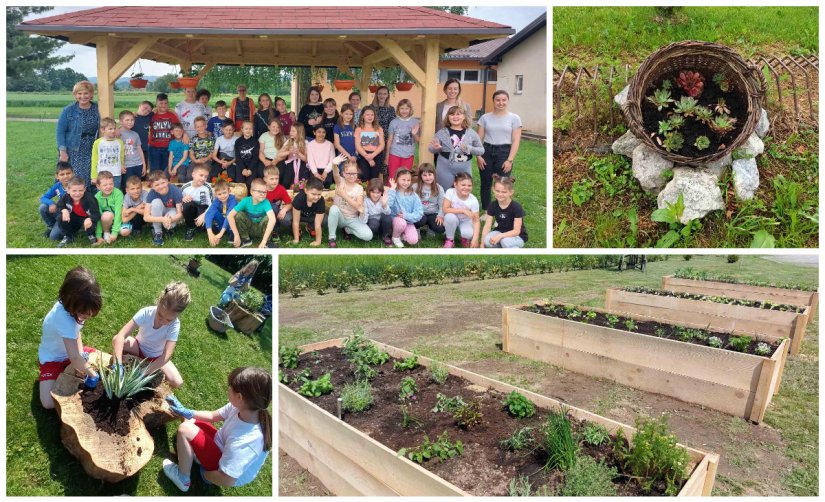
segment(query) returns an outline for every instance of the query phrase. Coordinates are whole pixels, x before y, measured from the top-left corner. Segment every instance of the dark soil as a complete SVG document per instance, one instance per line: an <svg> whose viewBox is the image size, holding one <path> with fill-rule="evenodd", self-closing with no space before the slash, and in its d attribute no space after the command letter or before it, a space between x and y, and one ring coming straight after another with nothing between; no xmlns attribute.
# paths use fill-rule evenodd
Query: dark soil
<svg viewBox="0 0 825 502"><path fill-rule="evenodd" d="M607 319L607 314L596 312L596 317L591 319L581 314L590 311L585 307L577 307L578 314L568 310L562 305L533 305L521 309L526 311L563 319L627 331L699 345L708 346L707 339L696 338L688 334L699 332L708 338L712 336L720 338L722 342L722 349L734 351L730 343L731 334L701 329L690 329L668 324L649 321L642 321L618 315L618 322L612 323ZM744 352L750 354L757 355L756 348L759 343L765 343L771 347L771 354L759 357L770 357L778 347L777 343L752 339ZM625 323L629 321L633 321L633 329L629 329Z"/></svg>
<svg viewBox="0 0 825 502"><path fill-rule="evenodd" d="M747 119L748 109L747 95L744 90L737 89L736 82L732 79L730 83L731 87L727 93L723 92L713 80L713 74L702 70L701 74L705 77L703 92L695 98L702 105L713 109L719 98L725 99L726 104L730 111L729 116L737 119L734 128L728 133L721 137L704 124L697 121L692 117L686 118L684 126L679 130L684 137L684 145L679 151L670 152L689 157L699 157L713 154L729 145L740 133ZM648 134L659 132L659 121L668 120L673 111L673 103L659 111L656 106L649 102L646 98L653 95L654 90L661 88L664 79L648 89L641 106L644 126ZM675 83L678 73L670 78L673 84L671 90L672 98L677 102L684 96L689 96ZM710 141L710 146L702 151L698 149L693 145L699 136L706 136ZM684 70L697 71L694 69L686 68Z"/></svg>
<svg viewBox="0 0 825 502"><path fill-rule="evenodd" d="M370 409L360 413L344 413L343 420L393 450L421 445L425 435L433 441L446 430L451 443L460 440L465 448L463 454L443 462L436 459L423 462L423 467L462 489L476 496L508 495L509 482L520 475L528 476L534 490L546 486L549 495L562 487L565 475L562 471L542 469L547 459L538 449L528 452L510 452L500 447L500 442L522 427L533 427L533 438L540 443L540 431L548 410L538 408L535 416L525 419L512 418L503 408L502 403L506 396L496 391L482 388L451 374L442 386L430 381L428 370L423 367L403 372L392 369L395 358L391 360L377 368L378 374L372 382L374 403ZM300 355L298 369L280 369L289 379L288 386L297 392L301 385L298 375L309 369L314 380L330 372L334 389L332 393L316 398L307 398L331 414L336 415L337 400L344 385L355 381L352 369L339 347ZM439 393L451 397L459 395L467 402L480 400L483 417L481 425L466 430L457 427L450 413L432 413ZM608 441L599 447L582 445L581 454L604 460L607 465L616 467L621 475L614 481L619 495L630 496L643 495L639 485L624 475ZM403 429L398 393L401 380L408 375L416 380L418 391L410 406L411 414L420 421L420 425ZM584 426L584 422L571 418L574 437ZM657 490L652 495L660 495L663 491Z"/></svg>
<svg viewBox="0 0 825 502"><path fill-rule="evenodd" d="M702 301L711 301L716 303L765 309L769 310L799 313L803 313L806 308L794 305L770 303L756 300L748 300L719 296L706 295L640 287L623 288L626 291L635 292L659 296L667 296ZM721 298L725 301L718 301L713 298Z"/></svg>
<svg viewBox="0 0 825 502"><path fill-rule="evenodd" d="M85 389L81 382L81 400L84 412L91 416L98 430L111 434L125 436L129 434L129 418L132 410L144 402L153 399L155 395L155 390L143 391L126 400L111 400L105 395L104 386L100 384L92 390Z"/></svg>

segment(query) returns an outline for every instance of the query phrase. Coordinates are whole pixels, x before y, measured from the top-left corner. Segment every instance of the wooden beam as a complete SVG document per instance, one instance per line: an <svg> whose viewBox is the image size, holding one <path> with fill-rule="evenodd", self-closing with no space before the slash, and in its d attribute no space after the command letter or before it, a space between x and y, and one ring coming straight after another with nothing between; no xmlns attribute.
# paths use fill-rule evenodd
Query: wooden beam
<svg viewBox="0 0 825 502"><path fill-rule="evenodd" d="M199 72L197 76L199 79L201 78L209 71L215 66L215 63L210 62L205 65Z"/></svg>
<svg viewBox="0 0 825 502"><path fill-rule="evenodd" d="M392 57L388 50L384 48L374 52L366 57L363 61L363 65L368 66L374 67L377 62L383 61Z"/></svg>
<svg viewBox="0 0 825 502"><path fill-rule="evenodd" d="M124 74L128 68L134 64L146 51L150 47L158 40L156 37L147 37L139 40L116 62L110 68L108 74L108 82L112 83L116 82L118 78Z"/></svg>
<svg viewBox="0 0 825 502"><path fill-rule="evenodd" d="M362 101L366 102L369 91L368 87L369 87L371 80L373 67L365 61L362 65L362 73L361 82L359 86L360 91L362 96Z"/></svg>
<svg viewBox="0 0 825 502"><path fill-rule="evenodd" d="M342 45L347 48L350 52L354 54L360 59L364 58L368 53L362 47L358 46L354 43L350 42L344 42Z"/></svg>
<svg viewBox="0 0 825 502"><path fill-rule="evenodd" d="M404 50L397 42L391 39L383 39L379 38L378 41L414 80L422 86L426 85L425 72L421 68Z"/></svg>
<svg viewBox="0 0 825 502"><path fill-rule="evenodd" d="M96 48L96 61L98 85L98 107L101 118L109 117L113 117L114 113L114 87L109 79L111 48L112 42L107 35L101 35L95 40Z"/></svg>
<svg viewBox="0 0 825 502"><path fill-rule="evenodd" d="M236 40L236 50L237 56L242 57L243 55L243 48L241 40Z"/></svg>
<svg viewBox="0 0 825 502"><path fill-rule="evenodd" d="M421 132L419 147L419 162L423 162L423 159L429 159L432 155L426 150L436 131L435 126L438 95L438 67L440 52L439 39L429 39L426 41L424 59L425 59L424 70L424 77L419 83L422 88Z"/></svg>
<svg viewBox="0 0 825 502"><path fill-rule="evenodd" d="M317 41L312 41L311 46L311 55L313 58L317 57Z"/></svg>
<svg viewBox="0 0 825 502"><path fill-rule="evenodd" d="M348 66L341 64L336 67L340 72L350 76L354 78L355 76L351 69Z"/></svg>
<svg viewBox="0 0 825 502"><path fill-rule="evenodd" d="M166 43L158 41L150 48L154 52L166 56L175 60L180 61L188 59L189 55L182 51Z"/></svg>
<svg viewBox="0 0 825 502"><path fill-rule="evenodd" d="M275 40L274 43L274 45L273 56L277 58L279 55L279 41Z"/></svg>

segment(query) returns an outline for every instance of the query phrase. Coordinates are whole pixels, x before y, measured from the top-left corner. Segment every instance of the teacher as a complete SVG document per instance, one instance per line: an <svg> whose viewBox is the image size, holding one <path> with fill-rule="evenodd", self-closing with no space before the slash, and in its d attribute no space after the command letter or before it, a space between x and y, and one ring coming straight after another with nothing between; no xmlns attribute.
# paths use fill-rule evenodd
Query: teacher
<svg viewBox="0 0 825 502"><path fill-rule="evenodd" d="M472 127L473 113L469 104L460 99L461 91L461 86L458 79L452 78L446 81L442 88L447 98L437 104L435 120L435 132L441 129L447 117L448 110L454 106L459 106L464 110L464 114Z"/></svg>
<svg viewBox="0 0 825 502"><path fill-rule="evenodd" d="M494 111L484 114L480 119L478 125L478 135L482 138L484 149L484 155L477 157L477 164L480 172L481 184L481 208L487 208L491 201L491 191L494 175L505 177L511 176L515 158L519 150L522 128L522 123L519 116L508 111L509 95L505 90L497 90L493 94Z"/></svg>
<svg viewBox="0 0 825 502"><path fill-rule="evenodd" d="M97 104L91 101L94 95L94 85L88 81L80 81L74 85L72 92L76 101L63 109L58 120L56 131L56 137L60 161L68 162L72 165L73 175L82 178L85 182L88 189L91 185L91 169L92 147L98 135L101 120Z"/></svg>

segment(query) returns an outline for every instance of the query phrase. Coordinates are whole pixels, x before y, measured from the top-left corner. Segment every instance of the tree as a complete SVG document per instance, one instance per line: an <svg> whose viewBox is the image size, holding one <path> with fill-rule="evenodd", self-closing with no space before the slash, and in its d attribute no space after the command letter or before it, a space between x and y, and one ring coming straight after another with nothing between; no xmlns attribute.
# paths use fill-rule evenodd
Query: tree
<svg viewBox="0 0 825 502"><path fill-rule="evenodd" d="M86 76L70 68L50 68L39 73L39 75L48 82L48 90L55 91L71 91L73 87L76 83L84 80L88 80Z"/></svg>
<svg viewBox="0 0 825 502"><path fill-rule="evenodd" d="M26 16L46 12L52 9L51 7L7 7L7 90L24 90L17 88L29 87L33 84L42 84L42 81L37 81L37 73L45 71L59 65L70 61L74 56L57 56L53 53L63 46L65 42L46 37L28 35L16 29L15 26L23 21Z"/></svg>
<svg viewBox="0 0 825 502"><path fill-rule="evenodd" d="M466 15L467 11L468 11L468 7L454 6L433 6L429 8L446 12L457 15Z"/></svg>
<svg viewBox="0 0 825 502"><path fill-rule="evenodd" d="M177 80L177 74L170 73L158 77L152 82L147 86L147 90L152 91L159 93L165 93L170 91L169 83L173 81Z"/></svg>

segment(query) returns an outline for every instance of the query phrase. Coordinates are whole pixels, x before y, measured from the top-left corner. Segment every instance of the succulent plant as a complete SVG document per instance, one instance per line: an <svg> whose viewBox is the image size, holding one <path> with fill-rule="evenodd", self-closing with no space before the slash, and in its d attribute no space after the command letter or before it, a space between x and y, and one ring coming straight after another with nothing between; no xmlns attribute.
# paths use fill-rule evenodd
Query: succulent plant
<svg viewBox="0 0 825 502"><path fill-rule="evenodd" d="M729 92L730 88L730 81L726 75L722 73L716 73L713 77L713 82L717 84L722 92Z"/></svg>
<svg viewBox="0 0 825 502"><path fill-rule="evenodd" d="M678 151L683 147L684 141L682 134L677 131L674 131L667 134L664 141L663 140L662 146L669 152Z"/></svg>
<svg viewBox="0 0 825 502"><path fill-rule="evenodd" d="M720 115L713 118L712 121L708 124L711 129L715 132L721 136L723 136L732 131L737 121L738 120L727 115Z"/></svg>
<svg viewBox="0 0 825 502"><path fill-rule="evenodd" d="M659 111L670 106L674 101L671 97L671 91L664 89L659 89L654 91L654 95L647 98L649 102L655 105Z"/></svg>
<svg viewBox="0 0 825 502"><path fill-rule="evenodd" d="M724 98L719 98L715 106L714 105L714 110L716 113L723 114L728 114L730 113L730 109L728 107Z"/></svg>
<svg viewBox="0 0 825 502"><path fill-rule="evenodd" d="M707 149L710 145L710 139L705 136L699 136L695 141L694 146L699 150L703 150Z"/></svg>
<svg viewBox="0 0 825 502"><path fill-rule="evenodd" d="M698 106L698 101L692 97L683 96L676 104L674 110L675 112L684 116L689 117L694 115Z"/></svg>
<svg viewBox="0 0 825 502"><path fill-rule="evenodd" d="M666 121L659 121L659 128L658 132L660 135L664 135L671 131L672 127L670 121L668 120L664 120Z"/></svg>
<svg viewBox="0 0 825 502"><path fill-rule="evenodd" d="M674 130L680 129L685 124L685 120L683 116L678 114L675 114L670 117L669 121L671 129Z"/></svg>
<svg viewBox="0 0 825 502"><path fill-rule="evenodd" d="M694 98L700 95L703 91L705 78L701 73L692 71L681 71L676 81L677 85L689 96Z"/></svg>
<svg viewBox="0 0 825 502"><path fill-rule="evenodd" d="M695 113L695 117L698 121L706 124L712 120L713 114L712 110L705 106L696 106Z"/></svg>

